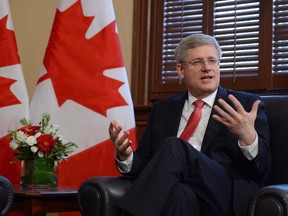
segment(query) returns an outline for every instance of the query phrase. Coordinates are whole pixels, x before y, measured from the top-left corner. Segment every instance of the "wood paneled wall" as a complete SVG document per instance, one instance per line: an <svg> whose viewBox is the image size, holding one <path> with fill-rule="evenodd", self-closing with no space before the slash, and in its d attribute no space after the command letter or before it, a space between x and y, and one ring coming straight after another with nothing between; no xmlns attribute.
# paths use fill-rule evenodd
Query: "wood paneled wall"
<svg viewBox="0 0 288 216"><path fill-rule="evenodd" d="M145 129L147 125L148 120L150 111L151 111L151 106L135 106L134 109L135 115L136 127L137 131L137 135L138 141L141 139Z"/></svg>

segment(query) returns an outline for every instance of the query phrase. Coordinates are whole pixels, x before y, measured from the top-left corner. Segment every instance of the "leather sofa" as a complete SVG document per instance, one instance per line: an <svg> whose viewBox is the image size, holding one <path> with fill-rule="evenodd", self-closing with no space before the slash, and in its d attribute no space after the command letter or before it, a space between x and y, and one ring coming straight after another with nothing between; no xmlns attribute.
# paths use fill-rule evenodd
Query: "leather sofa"
<svg viewBox="0 0 288 216"><path fill-rule="evenodd" d="M2 216L6 216L11 208L13 204L14 198L14 191L11 184L9 180L3 176L0 176L0 215Z"/></svg>
<svg viewBox="0 0 288 216"><path fill-rule="evenodd" d="M270 133L270 139L272 163L272 168L269 177L265 183L265 186L255 193L250 202L250 205L247 214L249 216L288 216L288 95L270 95L268 96L262 96L265 103L266 111L269 123ZM132 184L131 178L119 177L102 176L88 179L81 185L78 191L78 202L82 215L87 216L115 216L117 209L117 202L121 199Z"/></svg>

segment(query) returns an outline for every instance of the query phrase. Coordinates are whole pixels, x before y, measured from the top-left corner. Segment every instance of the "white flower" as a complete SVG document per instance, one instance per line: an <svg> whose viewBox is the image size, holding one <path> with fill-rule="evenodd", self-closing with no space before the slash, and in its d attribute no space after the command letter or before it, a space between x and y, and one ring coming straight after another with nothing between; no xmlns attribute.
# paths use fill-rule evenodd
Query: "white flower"
<svg viewBox="0 0 288 216"><path fill-rule="evenodd" d="M39 151L38 153L38 157L41 158L45 157L44 156L43 152Z"/></svg>
<svg viewBox="0 0 288 216"><path fill-rule="evenodd" d="M31 149L32 152L35 153L38 151L38 147L34 146L32 146Z"/></svg>
<svg viewBox="0 0 288 216"><path fill-rule="evenodd" d="M23 144L26 140L27 136L24 132L20 131L17 131L16 133L16 137L15 138L17 143L19 143L23 142Z"/></svg>
<svg viewBox="0 0 288 216"><path fill-rule="evenodd" d="M43 134L39 132L35 135L34 136L36 139L42 135Z"/></svg>
<svg viewBox="0 0 288 216"><path fill-rule="evenodd" d="M33 136L31 136L27 137L28 138L24 141L30 146L32 146L36 144L37 143L37 139Z"/></svg>
<svg viewBox="0 0 288 216"><path fill-rule="evenodd" d="M59 125L55 124L51 124L53 125L50 125L50 127L46 127L44 131L45 134L56 134L56 133L59 129L60 128Z"/></svg>
<svg viewBox="0 0 288 216"><path fill-rule="evenodd" d="M14 150L16 150L19 146L15 141L11 141L13 142L10 142L10 147Z"/></svg>
<svg viewBox="0 0 288 216"><path fill-rule="evenodd" d="M57 139L64 145L68 143L68 141L66 141L62 135L59 135L55 138L59 138Z"/></svg>

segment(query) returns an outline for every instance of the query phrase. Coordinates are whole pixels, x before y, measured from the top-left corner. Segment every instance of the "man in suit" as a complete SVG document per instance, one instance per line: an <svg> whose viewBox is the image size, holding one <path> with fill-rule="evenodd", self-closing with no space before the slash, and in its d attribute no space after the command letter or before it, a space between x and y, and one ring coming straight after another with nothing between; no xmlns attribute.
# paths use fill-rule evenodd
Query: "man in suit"
<svg viewBox="0 0 288 216"><path fill-rule="evenodd" d="M263 103L258 96L243 92L226 89L219 86L220 80L220 69L221 49L214 37L202 34L195 34L182 39L175 51L176 67L179 78L185 83L188 91L154 103L149 119L147 127L136 151L132 151L128 132L123 132L121 127L117 122L112 121L109 128L110 138L116 150L115 154L116 162L119 171L127 176L135 177L132 187L121 201L119 205L121 215L154 216L154 215L169 216L199 215L204 216L228 216L232 215L243 216L247 215L248 202L252 195L262 184L263 180L267 177L270 167L269 142L269 134L268 125ZM199 100L204 101L200 121L194 133L183 139L181 134L185 129L189 117L195 108L194 101Z"/></svg>

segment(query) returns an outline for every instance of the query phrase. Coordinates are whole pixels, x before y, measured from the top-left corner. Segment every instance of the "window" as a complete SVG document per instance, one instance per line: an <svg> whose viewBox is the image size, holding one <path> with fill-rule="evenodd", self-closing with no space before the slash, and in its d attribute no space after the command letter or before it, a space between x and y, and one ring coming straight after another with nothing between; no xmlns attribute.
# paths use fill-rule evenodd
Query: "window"
<svg viewBox="0 0 288 216"><path fill-rule="evenodd" d="M273 74L283 74L288 73L288 1L281 1L279 0L274 2L273 9Z"/></svg>
<svg viewBox="0 0 288 216"><path fill-rule="evenodd" d="M259 42L259 19L260 9L259 11L260 0L246 1L227 1L215 0L214 21L214 35L221 46L223 53L221 61L221 78L233 78L233 82L236 82L237 77L254 77L258 76Z"/></svg>
<svg viewBox="0 0 288 216"><path fill-rule="evenodd" d="M162 83L170 83L177 82L178 78L175 68L174 51L181 38L185 37L193 33L203 33L203 21L202 17L203 13L203 1L181 1L180 5L178 1L164 1L164 22L163 31L162 66Z"/></svg>
<svg viewBox="0 0 288 216"><path fill-rule="evenodd" d="M135 2L134 48L135 51L132 68L139 73L134 81L132 72L132 95L135 104L148 104L152 101L161 99L164 97L184 90L185 86L180 84L176 73L174 57L174 49L182 38L193 33L203 33L215 36L223 50L223 54L220 65L221 71L221 85L232 89L249 91L257 93L288 93L288 0L200 0L140 0Z"/></svg>

